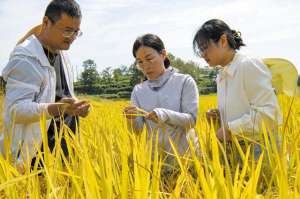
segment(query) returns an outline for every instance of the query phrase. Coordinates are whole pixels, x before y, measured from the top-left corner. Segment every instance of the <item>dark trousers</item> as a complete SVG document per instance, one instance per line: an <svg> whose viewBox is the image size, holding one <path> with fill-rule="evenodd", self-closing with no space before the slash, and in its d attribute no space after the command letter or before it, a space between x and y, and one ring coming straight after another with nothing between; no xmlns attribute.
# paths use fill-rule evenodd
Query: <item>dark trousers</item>
<svg viewBox="0 0 300 199"><path fill-rule="evenodd" d="M47 133L48 139L48 146L50 150L50 152L53 152L53 150L58 143L56 143L55 136L55 132L59 133L63 133L61 132L60 131L61 125L61 121L59 120L52 119ZM75 116L69 116L65 115L64 118L64 124L68 126L72 131L72 133L76 133L77 131L79 134L79 118ZM69 156L68 147L65 139L63 135L60 143L59 143L63 152L65 157L67 157ZM32 161L31 162L31 168L33 168L36 162L37 157L33 157ZM41 148L42 155L44 152L44 143L42 143ZM42 161L40 159L38 166L39 167L43 167ZM57 132L55 129L56 126ZM62 135L58 135L58 137L60 136Z"/></svg>

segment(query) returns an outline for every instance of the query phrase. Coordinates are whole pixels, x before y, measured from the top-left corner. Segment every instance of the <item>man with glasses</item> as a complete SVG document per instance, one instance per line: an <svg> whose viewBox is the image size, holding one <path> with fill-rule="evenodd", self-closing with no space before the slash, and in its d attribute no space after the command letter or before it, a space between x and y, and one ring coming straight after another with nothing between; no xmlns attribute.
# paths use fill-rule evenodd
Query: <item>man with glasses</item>
<svg viewBox="0 0 300 199"><path fill-rule="evenodd" d="M83 34L80 30L81 16L81 11L79 5L73 0L52 0L46 10L40 30L36 35L32 35L16 46L11 54L9 62L3 70L3 77L6 82L6 92L4 106L4 144L1 146L10 146L10 151L17 165L21 165L26 161L30 161L34 164L38 146L42 146L42 134L40 124L40 119L43 114L46 118L46 127L48 138L48 146L51 152L55 146L55 134L63 127L63 123L67 126L74 132L78 132L78 116L85 117L89 114L90 105L87 101L75 99L73 84L72 69L65 52L70 46L76 38ZM63 137L60 144L65 156L68 156L68 148L65 140ZM7 153L9 149L5 148L2 151Z"/></svg>

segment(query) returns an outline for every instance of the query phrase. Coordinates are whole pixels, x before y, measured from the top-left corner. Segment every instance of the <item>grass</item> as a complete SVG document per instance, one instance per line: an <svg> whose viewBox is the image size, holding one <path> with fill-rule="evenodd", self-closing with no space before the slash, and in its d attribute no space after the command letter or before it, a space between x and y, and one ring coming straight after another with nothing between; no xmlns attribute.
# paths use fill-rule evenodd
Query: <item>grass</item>
<svg viewBox="0 0 300 199"><path fill-rule="evenodd" d="M300 98L293 99L283 96L279 96L284 118L284 124L281 129L283 140L282 147L278 150L274 149L275 140L267 135L267 131L263 131L265 149L263 155L255 162L251 145L247 146L244 152L235 139L234 142L233 153L227 154L228 147L217 141L214 133L214 129L210 128L205 119L205 110L216 106L216 96L201 96L198 118L196 128L198 135L201 155L199 156L191 143L191 155L180 157L176 151L176 146L172 146L176 162L174 169L166 175L162 175L162 171L165 166L158 148L157 134L153 134L155 142L147 142L147 136L145 131L139 135L132 134L128 132L122 110L129 102L124 100L118 101L100 100L96 98L90 98L93 108L89 116L81 120L80 136L75 136L66 128L62 129L69 146L70 159L65 158L60 147L56 147L52 153L45 147L44 169L39 170L35 168L32 172L28 169L23 173L19 173L10 162L0 156L0 192L1 198L300 198L300 155L299 151L300 143ZM44 130L43 139L47 138ZM62 136L56 136L57 141Z"/></svg>

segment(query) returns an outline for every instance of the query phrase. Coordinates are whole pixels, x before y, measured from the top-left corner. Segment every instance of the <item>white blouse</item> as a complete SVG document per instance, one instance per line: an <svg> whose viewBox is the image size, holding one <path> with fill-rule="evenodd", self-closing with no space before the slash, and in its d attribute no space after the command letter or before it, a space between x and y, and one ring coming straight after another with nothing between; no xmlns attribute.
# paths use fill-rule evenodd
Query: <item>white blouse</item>
<svg viewBox="0 0 300 199"><path fill-rule="evenodd" d="M234 134L238 134L243 133L250 134L255 137L259 135L260 129L264 123L269 128L273 129L282 123L282 117L281 112L276 95L272 86L271 81L272 77L270 72L266 65L264 65L262 61L258 59L250 58L242 54L236 53L231 63L230 63L219 71L217 78L217 85L218 107L220 111L222 125L227 124L230 131Z"/></svg>

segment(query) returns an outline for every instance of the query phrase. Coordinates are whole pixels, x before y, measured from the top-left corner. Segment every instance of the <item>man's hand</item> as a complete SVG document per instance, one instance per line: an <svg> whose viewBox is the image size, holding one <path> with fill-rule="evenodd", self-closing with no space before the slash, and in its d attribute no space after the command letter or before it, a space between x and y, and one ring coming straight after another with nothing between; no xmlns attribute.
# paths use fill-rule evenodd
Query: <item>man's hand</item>
<svg viewBox="0 0 300 199"><path fill-rule="evenodd" d="M73 115L77 115L81 117L86 117L89 113L91 106L89 102L85 100L81 100L77 101L73 104L76 108L74 112L75 114Z"/></svg>
<svg viewBox="0 0 300 199"><path fill-rule="evenodd" d="M88 114L90 110L90 103L88 101L84 100L76 100L72 98L64 98L60 101L63 103L68 104L70 105L66 106L65 110L64 110L66 114L74 116L86 117Z"/></svg>
<svg viewBox="0 0 300 199"><path fill-rule="evenodd" d="M63 98L58 102L49 104L48 109L48 113L53 116L61 116L64 114L69 114L67 115L86 117L88 114L90 109L90 105L88 101L82 100L76 100L73 98Z"/></svg>

